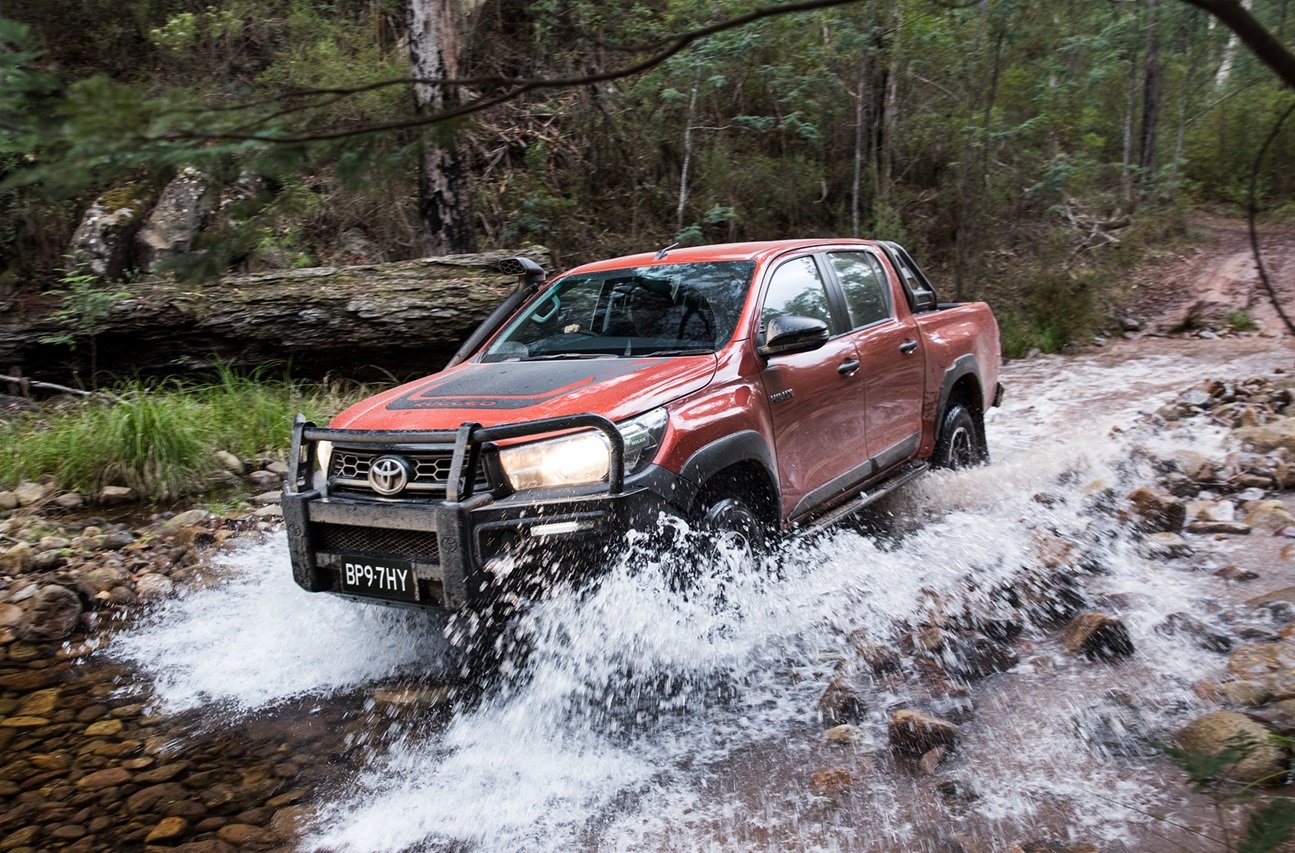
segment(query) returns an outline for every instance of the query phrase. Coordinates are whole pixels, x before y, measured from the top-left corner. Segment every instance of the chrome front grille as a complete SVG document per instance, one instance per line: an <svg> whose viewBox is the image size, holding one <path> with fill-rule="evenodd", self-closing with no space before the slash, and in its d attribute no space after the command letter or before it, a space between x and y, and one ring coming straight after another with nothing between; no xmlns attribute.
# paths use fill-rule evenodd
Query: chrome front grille
<svg viewBox="0 0 1295 853"><path fill-rule="evenodd" d="M445 497L453 456L453 450L421 450L389 454L401 456L411 464L414 473L403 492L419 497ZM389 453L366 450L335 448L332 454L329 470L330 487L334 490L375 494L368 480L372 460ZM479 465L475 476L475 487L482 489L488 488L488 482L483 465Z"/></svg>

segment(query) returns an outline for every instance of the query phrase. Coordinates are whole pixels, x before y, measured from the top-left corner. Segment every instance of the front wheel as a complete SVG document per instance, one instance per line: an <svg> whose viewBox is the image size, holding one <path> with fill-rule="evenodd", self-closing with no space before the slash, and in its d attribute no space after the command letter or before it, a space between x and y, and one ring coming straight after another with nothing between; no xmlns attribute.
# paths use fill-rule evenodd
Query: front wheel
<svg viewBox="0 0 1295 853"><path fill-rule="evenodd" d="M984 436L983 423L961 404L953 404L945 412L941 422L935 450L932 459L934 466L956 470L983 464L988 461L988 450Z"/></svg>

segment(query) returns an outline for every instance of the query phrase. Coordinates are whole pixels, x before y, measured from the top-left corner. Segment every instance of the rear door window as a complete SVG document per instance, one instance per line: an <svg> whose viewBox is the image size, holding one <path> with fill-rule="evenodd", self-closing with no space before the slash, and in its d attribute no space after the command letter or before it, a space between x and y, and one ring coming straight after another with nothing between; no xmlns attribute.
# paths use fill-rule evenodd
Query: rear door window
<svg viewBox="0 0 1295 853"><path fill-rule="evenodd" d="M886 273L877 258L868 252L831 252L827 255L841 288L852 328L856 329L882 321L893 316L889 295L890 289Z"/></svg>

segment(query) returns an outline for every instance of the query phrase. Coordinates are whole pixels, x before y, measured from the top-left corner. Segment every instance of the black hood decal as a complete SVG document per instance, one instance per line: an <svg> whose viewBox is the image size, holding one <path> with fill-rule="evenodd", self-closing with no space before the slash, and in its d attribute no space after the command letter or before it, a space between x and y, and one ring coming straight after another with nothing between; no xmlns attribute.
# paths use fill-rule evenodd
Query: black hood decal
<svg viewBox="0 0 1295 853"><path fill-rule="evenodd" d="M649 366L651 360L612 359L476 364L446 376L436 377L387 403L387 410L408 410L453 408L520 409L543 403L595 384L632 373Z"/></svg>

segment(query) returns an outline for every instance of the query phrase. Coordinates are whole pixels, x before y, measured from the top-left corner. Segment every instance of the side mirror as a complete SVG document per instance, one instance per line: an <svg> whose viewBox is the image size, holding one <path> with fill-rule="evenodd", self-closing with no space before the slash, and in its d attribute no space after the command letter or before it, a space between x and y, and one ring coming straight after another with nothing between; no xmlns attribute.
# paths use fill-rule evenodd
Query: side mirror
<svg viewBox="0 0 1295 853"><path fill-rule="evenodd" d="M818 319L795 315L774 317L770 320L766 329L766 343L757 350L761 355L767 358L773 355L811 351L824 345L829 339L830 333L827 324Z"/></svg>

